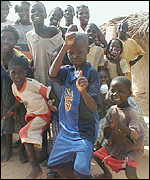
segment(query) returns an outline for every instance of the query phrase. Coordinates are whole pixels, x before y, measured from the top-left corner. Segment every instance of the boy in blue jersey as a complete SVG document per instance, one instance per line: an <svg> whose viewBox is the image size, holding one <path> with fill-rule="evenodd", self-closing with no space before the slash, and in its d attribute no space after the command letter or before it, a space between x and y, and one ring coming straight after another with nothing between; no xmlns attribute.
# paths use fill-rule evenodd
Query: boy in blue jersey
<svg viewBox="0 0 150 180"><path fill-rule="evenodd" d="M91 166L91 162L93 150L93 146L97 135L97 124L99 120L98 117L97 110L99 102L99 81L98 76L96 70L92 68L90 64L86 62L86 56L88 53L88 36L83 33L76 32L66 35L66 39L60 51L54 61L49 71L50 77L51 79L55 80L61 84L63 88L63 92L61 100L59 107L59 113L60 131L57 137L54 145L49 157L48 164L49 167L57 171L62 177L67 178L72 178L76 179L83 178L90 178L91 176L90 170ZM62 67L64 55L67 53L72 65L73 66L67 65Z"/></svg>

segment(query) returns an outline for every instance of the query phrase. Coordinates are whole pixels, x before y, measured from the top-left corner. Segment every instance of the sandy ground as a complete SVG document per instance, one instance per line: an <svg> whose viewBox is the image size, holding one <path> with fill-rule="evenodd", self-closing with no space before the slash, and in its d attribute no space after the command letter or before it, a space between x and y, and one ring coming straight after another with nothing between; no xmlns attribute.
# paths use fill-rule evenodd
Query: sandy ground
<svg viewBox="0 0 150 180"><path fill-rule="evenodd" d="M26 179L26 176L29 174L30 170L30 165L31 164L27 163L22 164L19 160L18 154L18 150L19 149L15 148L13 150L13 155L11 159L7 162L1 162L1 179ZM149 151L147 151L141 159L141 165L139 169L138 170L138 175L140 179L149 179ZM93 159L92 164L92 174L97 174L101 173L101 169L97 166L96 162ZM122 172L115 174L117 173L112 173L113 175L113 179L126 179L126 177L124 171L120 171ZM43 174L37 179L46 179L47 175L47 169L46 167L42 167L43 171Z"/></svg>
<svg viewBox="0 0 150 180"><path fill-rule="evenodd" d="M19 160L18 154L18 150L17 149L13 149L13 155L11 159L7 162L3 163L1 163L1 179L25 179L25 177L29 174L30 170L30 165L29 163L21 164ZM140 179L149 179L149 150L147 154L142 157L141 162L141 166L138 170L138 175ZM148 116L149 115L149 111L148 107L149 107L148 103L149 103L147 98L145 97L139 97L137 99L143 110L144 114ZM121 172L116 174L114 172L113 175L113 179L126 179L126 177L124 173L124 171ZM92 165L92 170L93 174L98 174L101 172L99 168L93 160ZM47 173L47 169L46 167L42 167L43 171L43 173L41 177L38 178L40 179L46 179Z"/></svg>

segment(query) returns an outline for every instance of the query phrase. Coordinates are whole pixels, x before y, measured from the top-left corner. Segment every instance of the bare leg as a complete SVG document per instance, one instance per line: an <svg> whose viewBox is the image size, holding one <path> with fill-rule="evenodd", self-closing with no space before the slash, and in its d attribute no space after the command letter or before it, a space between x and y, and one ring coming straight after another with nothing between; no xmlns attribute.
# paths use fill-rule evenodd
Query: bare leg
<svg viewBox="0 0 150 180"><path fill-rule="evenodd" d="M128 179L138 179L137 175L136 168L128 166L127 165L125 172L126 175Z"/></svg>
<svg viewBox="0 0 150 180"><path fill-rule="evenodd" d="M112 175L110 171L109 170L102 161L103 160L101 160L95 156L94 155L94 159L98 164L104 172L104 174L102 174L97 177L98 179L101 178L108 179L112 179Z"/></svg>
<svg viewBox="0 0 150 180"><path fill-rule="evenodd" d="M4 161L8 161L10 158L12 154L12 134L4 134L2 138L4 139L2 139L3 149L3 154L1 158L3 158L0 160Z"/></svg>
<svg viewBox="0 0 150 180"><path fill-rule="evenodd" d="M27 153L26 153L24 144L20 144L19 147L19 160L23 163L28 162Z"/></svg>
<svg viewBox="0 0 150 180"><path fill-rule="evenodd" d="M24 143L25 148L27 153L29 162L30 162L32 169L32 171L31 172L27 178L28 179L35 179L40 175L42 174L42 169L40 167L39 162L38 164L37 160L33 144L30 144Z"/></svg>

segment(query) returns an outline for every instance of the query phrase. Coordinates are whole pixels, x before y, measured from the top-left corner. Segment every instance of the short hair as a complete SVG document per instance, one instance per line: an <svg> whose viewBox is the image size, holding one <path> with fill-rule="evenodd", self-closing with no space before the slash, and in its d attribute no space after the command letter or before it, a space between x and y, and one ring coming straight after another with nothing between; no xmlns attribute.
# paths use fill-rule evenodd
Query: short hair
<svg viewBox="0 0 150 180"><path fill-rule="evenodd" d="M47 17L46 9L43 3L39 1L33 1L32 5L30 6L32 7L37 4L43 9L44 13L44 18L48 18Z"/></svg>
<svg viewBox="0 0 150 180"><path fill-rule="evenodd" d="M63 11L60 7L56 7L50 11L49 16L50 16L52 12L56 10L60 11L61 17L62 19L63 17Z"/></svg>
<svg viewBox="0 0 150 180"><path fill-rule="evenodd" d="M72 9L74 15L75 15L75 11L73 6L69 5L66 5L66 9L65 7L66 10L68 6L69 7Z"/></svg>
<svg viewBox="0 0 150 180"><path fill-rule="evenodd" d="M69 26L67 30L67 32L77 32L78 30L78 29L77 25L73 24L69 25Z"/></svg>
<svg viewBox="0 0 150 180"><path fill-rule="evenodd" d="M27 58L24 56L20 56L14 55L11 60L8 64L8 70L10 71L13 67L18 66L20 66L23 70L28 72L29 68L29 64Z"/></svg>
<svg viewBox="0 0 150 180"><path fill-rule="evenodd" d="M122 84L126 86L130 91L131 89L131 82L127 77L123 76L118 76L114 78L113 78L111 82L112 84L113 81L117 81Z"/></svg>
<svg viewBox="0 0 150 180"><path fill-rule="evenodd" d="M88 26L96 30L97 32L100 31L100 30L97 25L93 23L90 23L86 26L87 29L87 26Z"/></svg>
<svg viewBox="0 0 150 180"><path fill-rule="evenodd" d="M14 7L15 11L15 13L17 13L21 11L23 6L28 6L29 9L30 7L30 3L26 1L22 1L21 4L22 5L15 5L15 9Z"/></svg>
<svg viewBox="0 0 150 180"><path fill-rule="evenodd" d="M8 26L4 26L4 27L1 32L1 33L5 32L9 32L13 33L14 36L16 40L16 43L19 39L19 35L18 32L13 26L7 25Z"/></svg>
<svg viewBox="0 0 150 180"><path fill-rule="evenodd" d="M78 18L78 15L79 9L86 8L89 10L88 6L84 5L79 5L81 6L77 6L76 10L76 14Z"/></svg>
<svg viewBox="0 0 150 180"><path fill-rule="evenodd" d="M84 41L85 45L89 46L87 45L89 45L88 37L86 33L76 32L75 31L76 37L75 42Z"/></svg>
<svg viewBox="0 0 150 180"><path fill-rule="evenodd" d="M106 51L106 55L109 54L109 49L112 42L112 41L117 40L119 42L121 50L120 55L123 51L123 45L122 41L118 38L114 38L110 40L107 46Z"/></svg>

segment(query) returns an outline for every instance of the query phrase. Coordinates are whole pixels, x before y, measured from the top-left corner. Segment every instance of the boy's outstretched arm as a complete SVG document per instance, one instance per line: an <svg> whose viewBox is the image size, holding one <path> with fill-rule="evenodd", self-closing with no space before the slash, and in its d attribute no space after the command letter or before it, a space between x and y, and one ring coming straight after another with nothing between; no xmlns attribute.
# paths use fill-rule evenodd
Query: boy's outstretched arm
<svg viewBox="0 0 150 180"><path fill-rule="evenodd" d="M55 78L58 74L58 73L60 70L60 68L63 64L63 60L65 55L67 51L68 50L70 49L74 42L75 37L75 33L70 33L68 36L67 35L64 43L58 54L52 64L49 70L49 77L51 78ZM67 41L68 43L68 39L73 39L72 44L68 44Z"/></svg>

